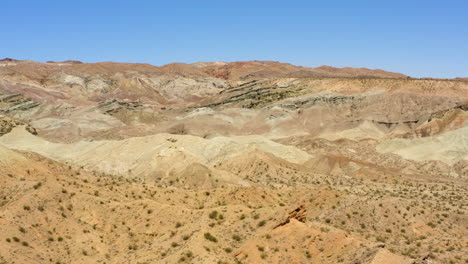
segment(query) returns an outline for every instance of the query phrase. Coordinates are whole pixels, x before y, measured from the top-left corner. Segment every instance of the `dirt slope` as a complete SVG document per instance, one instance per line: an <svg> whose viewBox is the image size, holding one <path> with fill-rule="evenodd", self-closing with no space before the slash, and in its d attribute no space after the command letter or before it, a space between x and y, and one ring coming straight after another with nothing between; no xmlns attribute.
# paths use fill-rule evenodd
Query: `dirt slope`
<svg viewBox="0 0 468 264"><path fill-rule="evenodd" d="M221 263L255 263L438 264L466 262L468 153L468 83L462 80L416 79L397 73L361 68L301 67L285 63L266 61L175 63L162 66L114 62L90 63L71 61L43 63L6 59L0 61L0 234L0 263Z"/></svg>

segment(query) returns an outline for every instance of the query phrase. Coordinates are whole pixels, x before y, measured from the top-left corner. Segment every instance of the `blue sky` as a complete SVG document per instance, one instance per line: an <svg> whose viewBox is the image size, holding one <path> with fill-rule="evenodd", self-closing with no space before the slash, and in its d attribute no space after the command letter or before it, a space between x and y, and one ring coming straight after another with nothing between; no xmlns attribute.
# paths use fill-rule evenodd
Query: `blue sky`
<svg viewBox="0 0 468 264"><path fill-rule="evenodd" d="M2 21L0 25L0 56L41 61L74 59L86 62L107 61L132 62L143 62L159 65L174 62L260 60L274 60L305 66L318 66L322 65L379 68L403 73L416 77L441 77L450 78L460 76L468 77L468 0L424 1L415 0L369 1L305 1L245 0L229 1L218 0L166 1L131 1L83 0L39 1L3 0L1 4Z"/></svg>

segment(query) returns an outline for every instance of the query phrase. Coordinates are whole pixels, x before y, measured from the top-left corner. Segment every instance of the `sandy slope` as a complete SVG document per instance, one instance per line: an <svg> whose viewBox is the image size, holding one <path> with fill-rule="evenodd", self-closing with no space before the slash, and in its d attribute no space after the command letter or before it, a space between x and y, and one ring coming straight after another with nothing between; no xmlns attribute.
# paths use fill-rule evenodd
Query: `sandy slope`
<svg viewBox="0 0 468 264"><path fill-rule="evenodd" d="M379 249L378 244L368 241L357 235L347 235L344 231L316 221L311 222L305 208L313 206L311 202L306 202L300 214L289 214L305 196L313 196L315 201L337 202L336 191L324 188L275 190L256 188L214 188L207 190L188 190L161 188L155 186L128 182L122 178L93 174L52 161L35 154L21 153L0 146L0 170L9 176L0 178L0 229L2 236L0 243L0 263L96 263L213 263L220 261L231 263L237 259L244 263L292 263L286 259L308 261L307 251L313 255L312 260L330 264L338 258L346 262L359 261L370 264L368 254L371 258ZM387 254L387 259L402 259L398 255ZM337 252L338 247L344 247L331 260L328 255ZM333 246L327 246L325 251L318 250L332 240ZM286 254L281 251L292 246L291 251ZM206 239L207 232L217 240ZM288 204L278 207L279 202ZM305 239L308 247L303 247ZM367 244L363 248L360 243ZM262 253L258 250L262 246Z"/></svg>
<svg viewBox="0 0 468 264"><path fill-rule="evenodd" d="M384 153L391 152L402 156L403 158L413 160L437 160L442 161L448 164L453 164L461 160L468 160L468 127L464 127L453 131L447 132L443 134L429 137L414 139L395 139L381 143L377 147L377 151Z"/></svg>
<svg viewBox="0 0 468 264"><path fill-rule="evenodd" d="M69 144L53 143L30 134L23 127L19 127L8 134L0 138L0 143L12 148L23 150L32 151L57 160L66 161L85 167L90 170L96 170L102 172L121 175L127 175L130 171L132 175L145 177L162 168L184 167L194 163L204 164L210 166L225 160L257 150L269 153L280 158L291 162L302 163L308 160L312 156L291 146L285 146L259 136L221 137L209 139L186 135L157 134L152 136L138 137L115 141L85 141Z"/></svg>

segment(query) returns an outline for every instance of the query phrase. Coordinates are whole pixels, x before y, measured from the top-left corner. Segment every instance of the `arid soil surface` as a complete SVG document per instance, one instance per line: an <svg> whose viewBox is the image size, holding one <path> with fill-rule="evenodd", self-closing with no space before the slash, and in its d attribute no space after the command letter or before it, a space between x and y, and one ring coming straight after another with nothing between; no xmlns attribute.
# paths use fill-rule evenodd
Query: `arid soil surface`
<svg viewBox="0 0 468 264"><path fill-rule="evenodd" d="M5 59L0 61L0 263L221 263L308 263L391 264L468 263L468 81L464 79L417 79L398 73L360 68L304 67L270 61L175 63L158 67L153 65L105 62L92 64L73 61L43 63Z"/></svg>

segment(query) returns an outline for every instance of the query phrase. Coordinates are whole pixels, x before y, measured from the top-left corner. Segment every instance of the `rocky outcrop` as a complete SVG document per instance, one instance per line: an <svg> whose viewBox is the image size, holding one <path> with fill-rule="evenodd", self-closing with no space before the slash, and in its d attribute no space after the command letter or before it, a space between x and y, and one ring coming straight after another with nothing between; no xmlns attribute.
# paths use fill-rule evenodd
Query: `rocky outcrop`
<svg viewBox="0 0 468 264"><path fill-rule="evenodd" d="M115 113L124 110L135 110L143 107L143 105L138 102L129 102L121 101L114 99L100 104L98 106L104 113L109 114Z"/></svg>
<svg viewBox="0 0 468 264"><path fill-rule="evenodd" d="M2 136L8 133L14 128L18 126L25 126L26 131L34 135L37 135L37 132L35 128L28 124L24 122L7 117L0 117L0 136Z"/></svg>
<svg viewBox="0 0 468 264"><path fill-rule="evenodd" d="M307 211L305 205L301 205L298 207L290 212L286 220L283 222L277 225L274 229L279 228L277 227L283 226L289 223L290 223L291 219L294 219L300 222L304 222L305 224Z"/></svg>
<svg viewBox="0 0 468 264"><path fill-rule="evenodd" d="M0 94L0 113L3 113L8 114L14 112L18 112L27 111L34 108L38 107L41 103L25 97L23 95L14 93L16 94Z"/></svg>

